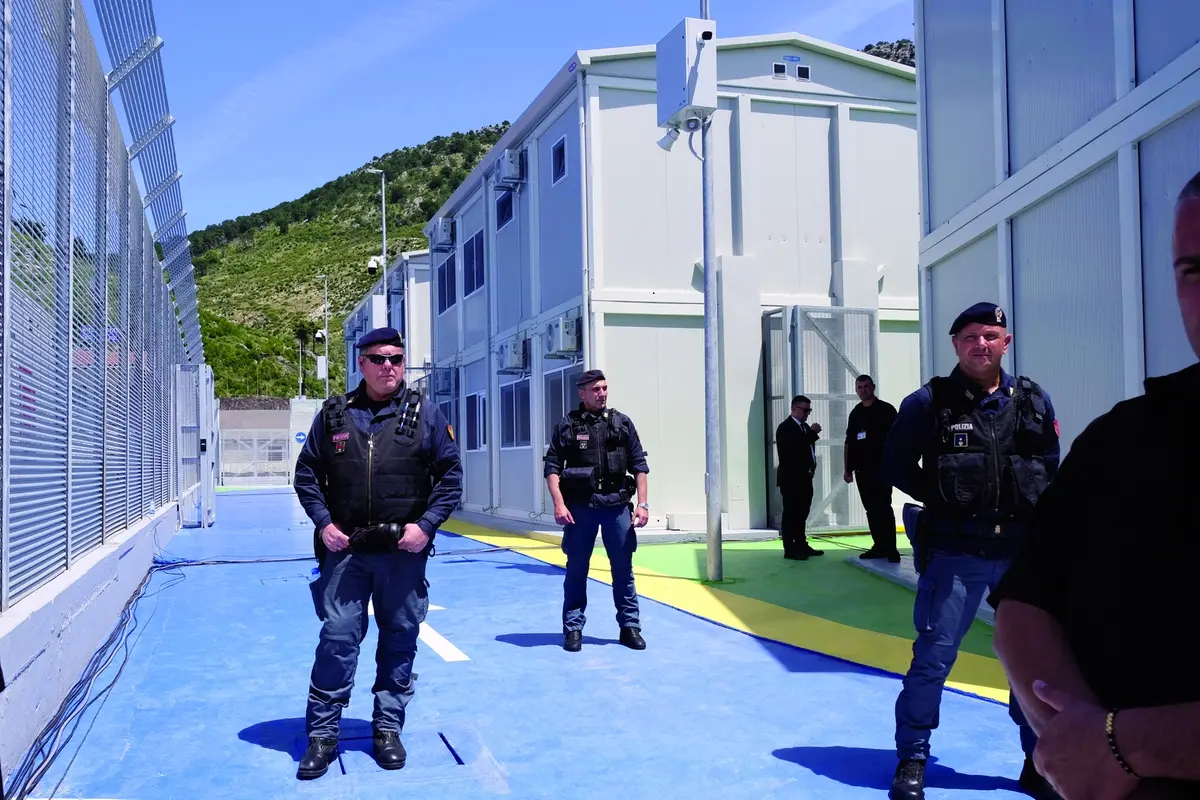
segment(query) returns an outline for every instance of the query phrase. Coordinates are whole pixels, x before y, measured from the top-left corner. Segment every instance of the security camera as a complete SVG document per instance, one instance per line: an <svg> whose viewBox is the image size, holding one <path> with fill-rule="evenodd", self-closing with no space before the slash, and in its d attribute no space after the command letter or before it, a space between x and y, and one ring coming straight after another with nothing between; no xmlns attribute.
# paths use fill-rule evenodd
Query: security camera
<svg viewBox="0 0 1200 800"><path fill-rule="evenodd" d="M368 273L374 275L378 270L378 261L376 257L371 257L368 262L367 269Z"/></svg>
<svg viewBox="0 0 1200 800"><path fill-rule="evenodd" d="M319 329L315 331L314 338L318 341L322 341L325 337L325 333L323 329Z"/></svg>
<svg viewBox="0 0 1200 800"><path fill-rule="evenodd" d="M702 43L709 41L713 38L713 32L710 30L706 30L701 32L700 38Z"/></svg>

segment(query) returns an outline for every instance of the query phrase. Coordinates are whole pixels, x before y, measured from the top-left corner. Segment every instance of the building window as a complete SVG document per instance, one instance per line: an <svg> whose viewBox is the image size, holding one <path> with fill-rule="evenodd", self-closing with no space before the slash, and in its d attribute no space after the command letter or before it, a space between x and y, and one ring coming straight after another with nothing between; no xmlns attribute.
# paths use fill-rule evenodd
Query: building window
<svg viewBox="0 0 1200 800"><path fill-rule="evenodd" d="M438 266L438 314L444 313L455 304L456 295L455 254L450 254L447 259Z"/></svg>
<svg viewBox="0 0 1200 800"><path fill-rule="evenodd" d="M512 191L506 190L496 199L496 209L497 231L503 228L506 224L512 220L514 215L513 200Z"/></svg>
<svg viewBox="0 0 1200 800"><path fill-rule="evenodd" d="M563 180L566 176L567 170L566 137L562 136L552 147L552 186Z"/></svg>
<svg viewBox="0 0 1200 800"><path fill-rule="evenodd" d="M501 423L502 437L501 448L525 447L531 445L530 428L530 401L529 378L518 381L501 387L502 418Z"/></svg>
<svg viewBox="0 0 1200 800"><path fill-rule="evenodd" d="M797 73L797 79L801 81L811 81L811 70L809 66L803 65L797 65L796 69Z"/></svg>
<svg viewBox="0 0 1200 800"><path fill-rule="evenodd" d="M544 375L545 423L545 434L548 445L554 429L570 411L579 405L576 381L583 370L581 365L573 365Z"/></svg>
<svg viewBox="0 0 1200 800"><path fill-rule="evenodd" d="M774 62L772 66L773 70L773 77L777 79L783 79L787 77L787 67L785 63L779 62Z"/></svg>
<svg viewBox="0 0 1200 800"><path fill-rule="evenodd" d="M487 445L487 410L486 393L475 393L466 396L466 451L472 451L485 450Z"/></svg>
<svg viewBox="0 0 1200 800"><path fill-rule="evenodd" d="M469 296L483 287L485 274L484 251L484 234L482 229L463 245L464 265L464 297Z"/></svg>
<svg viewBox="0 0 1200 800"><path fill-rule="evenodd" d="M451 401L444 401L439 403L438 402L438 407L449 424L454 426L457 415L454 412L454 403Z"/></svg>

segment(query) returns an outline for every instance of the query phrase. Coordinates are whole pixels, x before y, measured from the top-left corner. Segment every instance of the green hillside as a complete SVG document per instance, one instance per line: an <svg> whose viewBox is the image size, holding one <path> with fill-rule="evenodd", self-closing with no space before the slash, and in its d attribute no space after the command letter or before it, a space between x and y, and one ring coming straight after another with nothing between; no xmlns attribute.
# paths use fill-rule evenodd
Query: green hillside
<svg viewBox="0 0 1200 800"><path fill-rule="evenodd" d="M478 130L437 137L423 144L391 152L300 197L267 210L216 224L190 234L206 358L213 367L218 397L261 395L290 398L298 389L298 344L304 341L304 394L319 397L324 387L316 381L315 354L324 353L324 344L314 351L313 333L323 325L323 281L317 276L327 274L330 303L330 389L337 392L344 386L345 358L341 322L377 278L366 272L367 259L380 252L380 176L364 171L369 167L382 169L387 173L388 261L403 251L426 247L421 228L510 126L508 121ZM863 51L912 66L915 56L911 40L870 44Z"/></svg>
<svg viewBox="0 0 1200 800"><path fill-rule="evenodd" d="M421 228L508 128L508 121L478 130L444 136L373 159L361 169L271 209L214 225L190 234L206 356L214 371L218 397L257 395L289 397L298 389L299 342L304 341L305 395L322 395L324 382L317 383L315 355L324 353L323 342L314 350L314 332L323 325L323 274L328 275L330 344L330 391L344 387L345 363L341 322L379 276L367 274L366 263L381 250L379 175L364 171L368 166L386 171L389 261L403 251L426 247Z"/></svg>

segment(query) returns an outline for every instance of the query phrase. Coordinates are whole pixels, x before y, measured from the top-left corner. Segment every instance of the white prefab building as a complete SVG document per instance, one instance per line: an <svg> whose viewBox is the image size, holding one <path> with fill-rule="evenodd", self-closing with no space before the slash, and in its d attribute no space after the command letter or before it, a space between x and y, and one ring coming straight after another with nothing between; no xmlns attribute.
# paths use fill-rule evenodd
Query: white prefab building
<svg viewBox="0 0 1200 800"><path fill-rule="evenodd" d="M1007 368L1034 378L1050 391L1059 416L1064 448L1094 419L1121 399L1141 394L1143 378L1172 372L1194 362L1175 301L1171 249L1173 205L1181 188L1200 166L1200 2L1170 0L916 0L916 17L921 146L923 375L948 372L955 360L946 333L955 313L973 301L988 299L1007 307L1014 339Z"/></svg>
<svg viewBox="0 0 1200 800"><path fill-rule="evenodd" d="M630 415L642 438L651 466L651 527L697 532L705 528L704 363L700 136L682 133L672 147L658 126L655 45L576 52L426 226L432 257L433 358L438 396L451 411L465 457L465 509L553 527L551 502L541 474L547 430L578 402L573 378L586 368L602 368L610 384L610 405ZM881 395L895 402L920 384L916 255L919 235L915 74L912 68L796 34L715 40L718 102L712 126L716 255L720 273L724 506L727 532L773 529L780 509L775 480L774 430L799 390L814 400L814 419L824 427L812 528L866 528L858 497L842 480L842 442L857 372L874 373Z"/></svg>
<svg viewBox="0 0 1200 800"><path fill-rule="evenodd" d="M402 253L387 267L388 290L385 295L382 275L343 322L344 345L346 353L346 392L356 387L362 378L358 369L355 343L362 334L377 327L393 327L402 333L405 344L406 379L410 382L421 382L427 379L431 361L430 290L430 255L428 249Z"/></svg>

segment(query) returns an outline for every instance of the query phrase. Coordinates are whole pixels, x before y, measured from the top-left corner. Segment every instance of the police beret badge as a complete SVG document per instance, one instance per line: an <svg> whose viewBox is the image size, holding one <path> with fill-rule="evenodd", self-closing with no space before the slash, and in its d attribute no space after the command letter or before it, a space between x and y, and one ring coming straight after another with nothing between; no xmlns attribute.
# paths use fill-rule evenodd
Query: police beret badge
<svg viewBox="0 0 1200 800"><path fill-rule="evenodd" d="M1002 322L1004 318L1004 314L1003 310L999 307L997 307L994 312L995 318L998 323Z"/></svg>

